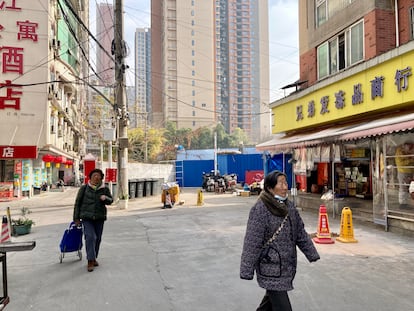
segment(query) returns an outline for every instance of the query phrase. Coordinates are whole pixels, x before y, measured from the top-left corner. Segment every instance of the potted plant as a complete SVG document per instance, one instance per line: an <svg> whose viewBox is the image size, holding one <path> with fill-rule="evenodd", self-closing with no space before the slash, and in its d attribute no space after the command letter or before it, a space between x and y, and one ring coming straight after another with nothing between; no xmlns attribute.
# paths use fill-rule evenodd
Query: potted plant
<svg viewBox="0 0 414 311"><path fill-rule="evenodd" d="M12 219L11 221L12 227L12 234L16 236L20 235L24 235L30 233L31 231L31 226L35 224L33 220L28 218L27 215L31 213L30 209L23 206L20 210L20 217L16 219Z"/></svg>

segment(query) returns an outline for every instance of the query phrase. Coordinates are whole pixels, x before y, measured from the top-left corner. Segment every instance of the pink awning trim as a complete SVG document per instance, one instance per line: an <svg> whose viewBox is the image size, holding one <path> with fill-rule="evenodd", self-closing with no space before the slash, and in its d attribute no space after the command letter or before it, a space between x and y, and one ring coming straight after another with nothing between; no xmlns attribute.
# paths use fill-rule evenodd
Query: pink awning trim
<svg viewBox="0 0 414 311"><path fill-rule="evenodd" d="M378 127L359 130L352 132L340 135L338 140L352 140L360 138L364 138L368 137L388 134L396 132L410 130L414 128L414 120L410 120L412 121L407 121L403 122L380 126Z"/></svg>
<svg viewBox="0 0 414 311"><path fill-rule="evenodd" d="M413 113L400 116L375 120L357 125L339 128L335 127L308 134L300 134L292 136L287 136L283 134L277 134L272 140L256 145L256 149L260 151L283 151L289 149L319 145L339 141L345 141L375 136L388 134L401 131L406 131L414 129L414 113Z"/></svg>

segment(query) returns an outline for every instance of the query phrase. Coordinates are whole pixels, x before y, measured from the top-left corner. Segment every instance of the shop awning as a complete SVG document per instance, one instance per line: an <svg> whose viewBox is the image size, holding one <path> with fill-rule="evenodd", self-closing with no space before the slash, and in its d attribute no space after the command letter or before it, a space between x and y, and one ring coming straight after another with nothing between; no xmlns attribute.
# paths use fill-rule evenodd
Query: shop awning
<svg viewBox="0 0 414 311"><path fill-rule="evenodd" d="M42 134L43 128L43 123L34 125L28 124L12 126L6 122L4 124L0 124L0 133L2 133L0 136L0 146L27 146L31 145L35 146L39 146L39 142Z"/></svg>
<svg viewBox="0 0 414 311"><path fill-rule="evenodd" d="M276 151L281 152L302 147L308 147L338 141L345 141L392 133L394 132L405 131L414 129L414 113L404 115L379 119L364 123L351 126L339 127L335 127L308 134L300 134L292 136L287 136L283 134L275 135L273 139L263 143L256 145L256 149L262 151Z"/></svg>
<svg viewBox="0 0 414 311"><path fill-rule="evenodd" d="M318 145L327 142L329 142L328 138L334 139L334 137L338 136L338 132L345 128L343 127L335 127L307 134L300 134L291 136L287 136L283 134L277 135L271 140L260 144L255 146L257 150L266 151L282 151L288 149Z"/></svg>
<svg viewBox="0 0 414 311"><path fill-rule="evenodd" d="M381 119L372 121L339 131L338 134L338 140L351 140L387 134L402 131L412 130L414 127L414 113L406 115Z"/></svg>

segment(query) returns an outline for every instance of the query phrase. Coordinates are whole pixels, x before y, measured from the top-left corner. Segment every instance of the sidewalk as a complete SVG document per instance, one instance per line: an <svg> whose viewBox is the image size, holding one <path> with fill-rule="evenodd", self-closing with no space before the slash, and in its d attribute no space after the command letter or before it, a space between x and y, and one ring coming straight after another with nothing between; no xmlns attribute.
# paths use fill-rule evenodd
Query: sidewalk
<svg viewBox="0 0 414 311"><path fill-rule="evenodd" d="M105 310L136 311L154 311L255 310L264 292L254 281L239 280L240 255L248 213L257 196L242 197L225 194L204 193L205 205L197 207L197 189L183 189L180 198L186 202L171 209L163 210L160 196L146 197L129 201L129 207L125 211L109 206L99 260L100 266L90 273L86 272L86 260L80 261L75 252L66 254L62 264L59 263L59 243L64 230L71 220L76 188L69 188L63 193L54 192L18 202L0 203L0 210L4 211L6 206L10 206L13 212L23 205L32 209L31 217L37 222L30 235L13 237L13 241L36 240L36 246L32 251L7 253L10 302L6 311L36 310L43 311L59 310L100 311ZM322 260L310 265L299 252L298 273L290 297L294 310L317 311L321 310L410 311L414 303L414 239L382 231L370 225L354 223L354 230L357 243L316 244ZM318 216L315 212L301 211L308 233L316 232ZM329 219L331 232L339 232L339 219Z"/></svg>

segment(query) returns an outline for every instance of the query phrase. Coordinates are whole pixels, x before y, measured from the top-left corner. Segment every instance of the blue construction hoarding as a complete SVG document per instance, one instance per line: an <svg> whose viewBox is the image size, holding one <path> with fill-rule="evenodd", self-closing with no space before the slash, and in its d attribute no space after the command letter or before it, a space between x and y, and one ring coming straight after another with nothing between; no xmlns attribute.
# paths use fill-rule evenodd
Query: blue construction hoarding
<svg viewBox="0 0 414 311"><path fill-rule="evenodd" d="M288 162L291 158L291 154L279 154L273 155L262 153L250 153L246 154L217 154L217 168L221 175L230 174L236 174L238 182L244 182L246 172L261 170L266 174L271 171L276 169L285 172L288 176L289 189L291 187L292 181L292 165ZM214 171L214 162L211 155L198 154L199 160L195 159L197 155L188 152L185 156L182 155L176 162L176 180L181 187L202 187L203 173L209 173ZM203 150L205 154L207 152Z"/></svg>
<svg viewBox="0 0 414 311"><path fill-rule="evenodd" d="M238 178L238 182L244 181L245 172L251 170L263 170L264 164L262 154L224 154L217 156L217 168L221 175L230 174L237 174ZM176 169L177 181L181 187L202 187L202 179L203 173L209 173L214 170L214 160L186 160L180 161L176 160Z"/></svg>

